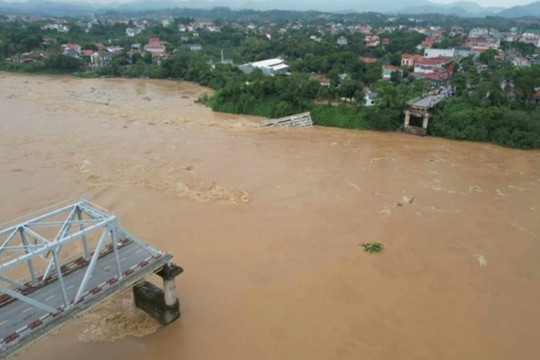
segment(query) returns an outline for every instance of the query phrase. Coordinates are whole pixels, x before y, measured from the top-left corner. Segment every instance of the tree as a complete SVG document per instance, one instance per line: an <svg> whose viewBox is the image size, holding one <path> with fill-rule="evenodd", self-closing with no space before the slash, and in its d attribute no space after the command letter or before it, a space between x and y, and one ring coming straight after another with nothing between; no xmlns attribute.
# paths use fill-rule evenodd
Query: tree
<svg viewBox="0 0 540 360"><path fill-rule="evenodd" d="M71 73L80 70L83 66L82 61L76 58L64 55L52 55L45 60L45 64L47 68L61 73Z"/></svg>

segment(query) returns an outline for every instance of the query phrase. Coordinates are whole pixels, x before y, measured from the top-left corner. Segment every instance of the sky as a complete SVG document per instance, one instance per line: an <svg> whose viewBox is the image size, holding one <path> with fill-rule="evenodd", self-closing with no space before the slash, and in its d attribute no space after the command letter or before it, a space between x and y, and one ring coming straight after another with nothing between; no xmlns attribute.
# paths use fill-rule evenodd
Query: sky
<svg viewBox="0 0 540 360"><path fill-rule="evenodd" d="M472 1L482 6L493 6L502 7L506 8L518 5L525 5L539 0L473 0L462 0L460 1ZM107 4L108 3L124 3L133 1L131 0L67 0L56 0L59 1L80 2L95 3ZM430 0L435 3L439 3L443 4L452 3L460 0ZM24 2L28 0L4 0L10 2ZM339 0L335 0L332 2L338 6L340 2ZM237 0L240 2L245 2L245 0ZM219 0L213 0L217 3L219 3ZM291 0L291 3L294 3L294 0ZM254 0L257 1L264 1L262 0Z"/></svg>

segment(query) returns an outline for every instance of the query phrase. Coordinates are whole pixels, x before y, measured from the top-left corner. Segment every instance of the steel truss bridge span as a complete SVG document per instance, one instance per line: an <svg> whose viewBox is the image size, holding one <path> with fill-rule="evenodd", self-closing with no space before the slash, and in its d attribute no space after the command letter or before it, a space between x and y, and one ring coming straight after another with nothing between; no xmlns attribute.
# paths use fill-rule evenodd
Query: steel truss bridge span
<svg viewBox="0 0 540 360"><path fill-rule="evenodd" d="M0 357L7 357L21 351L27 346L51 333L85 311L100 304L108 298L140 282L147 276L169 266L172 256L143 242L120 225L114 215L85 199L54 208L28 219L0 229Z"/></svg>

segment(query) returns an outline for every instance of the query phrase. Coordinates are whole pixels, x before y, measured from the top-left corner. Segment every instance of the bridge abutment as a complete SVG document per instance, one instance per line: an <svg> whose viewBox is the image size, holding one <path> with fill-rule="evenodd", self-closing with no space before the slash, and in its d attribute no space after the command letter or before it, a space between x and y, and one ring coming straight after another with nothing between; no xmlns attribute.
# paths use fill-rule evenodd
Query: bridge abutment
<svg viewBox="0 0 540 360"><path fill-rule="evenodd" d="M183 272L182 268L173 264L168 264L156 273L163 279L163 290L153 284L146 281L133 287L134 301L136 307L144 311L151 316L162 325L168 325L180 317L180 307L176 292L175 279L179 274Z"/></svg>

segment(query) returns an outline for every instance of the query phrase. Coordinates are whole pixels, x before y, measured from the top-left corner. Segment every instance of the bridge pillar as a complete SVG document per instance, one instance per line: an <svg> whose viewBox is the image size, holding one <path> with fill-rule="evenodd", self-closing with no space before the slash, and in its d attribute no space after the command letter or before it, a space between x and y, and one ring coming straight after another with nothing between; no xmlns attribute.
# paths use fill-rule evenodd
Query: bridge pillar
<svg viewBox="0 0 540 360"><path fill-rule="evenodd" d="M429 114L427 111L424 115L423 120L422 128L425 129L427 129L429 120Z"/></svg>
<svg viewBox="0 0 540 360"><path fill-rule="evenodd" d="M173 264L168 264L160 270L157 274L163 279L164 291L164 301L167 306L175 306L175 304L178 304L178 300L176 292L175 281L175 277L182 273L183 269Z"/></svg>
<svg viewBox="0 0 540 360"><path fill-rule="evenodd" d="M410 120L410 112L409 110L405 110L405 118L404 125L405 127L409 126Z"/></svg>
<svg viewBox="0 0 540 360"><path fill-rule="evenodd" d="M171 263L164 266L161 270L155 274L163 278L164 290L162 290L153 284L148 282L144 282L133 287L134 299L136 307L144 311L151 316L162 325L166 326L180 317L180 308L175 289L175 277L184 271L182 268Z"/></svg>

